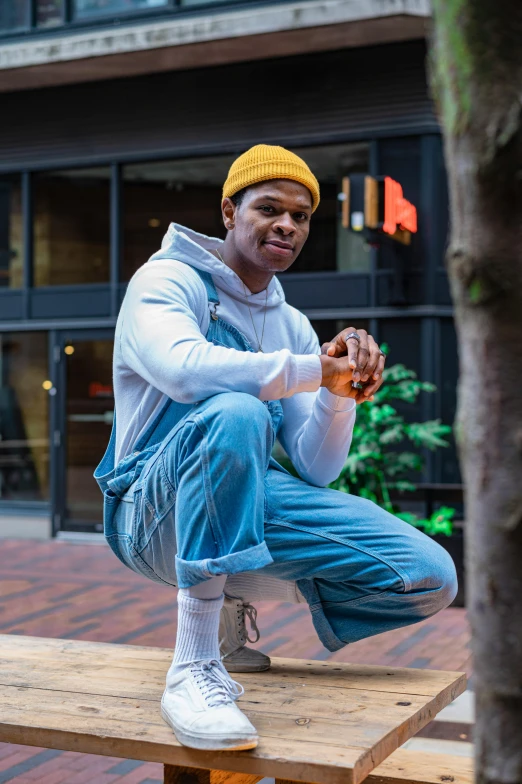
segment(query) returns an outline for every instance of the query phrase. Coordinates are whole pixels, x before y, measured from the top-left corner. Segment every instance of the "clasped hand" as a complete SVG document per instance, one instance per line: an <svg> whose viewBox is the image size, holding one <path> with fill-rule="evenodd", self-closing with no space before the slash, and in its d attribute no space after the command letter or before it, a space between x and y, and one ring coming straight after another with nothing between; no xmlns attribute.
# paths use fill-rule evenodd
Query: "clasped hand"
<svg viewBox="0 0 522 784"><path fill-rule="evenodd" d="M379 389L383 382L383 373L385 362L385 357L374 338L363 329L357 329L350 327L343 330L330 342L324 343L321 348L321 360L323 377L321 385L326 387L334 394L355 399L357 404L373 399L374 393ZM347 336L354 332L359 335L360 341L353 337L347 340Z"/></svg>

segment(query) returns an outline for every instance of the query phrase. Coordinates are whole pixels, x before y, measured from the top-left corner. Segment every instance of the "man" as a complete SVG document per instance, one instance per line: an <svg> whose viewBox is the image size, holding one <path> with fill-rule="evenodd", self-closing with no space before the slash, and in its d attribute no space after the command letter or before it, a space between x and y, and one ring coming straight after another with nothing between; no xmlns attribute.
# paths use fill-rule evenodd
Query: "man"
<svg viewBox="0 0 522 784"><path fill-rule="evenodd" d="M132 277L117 322L114 357L115 421L108 450L95 475L104 493L105 535L114 552L128 567L161 583L178 586L178 624L175 650L162 701L162 714L182 744L203 749L249 749L257 745L257 731L235 704L244 691L227 672L267 669L269 658L245 647L244 611L256 622L252 600L307 601L320 640L331 652L359 639L421 620L449 605L456 593L455 569L447 553L423 534L366 500L325 488L340 473L349 449L357 403L369 401L382 382L384 359L375 341L364 330L346 329L321 349L307 317L285 303L283 291L275 275L290 268L305 243L320 196L318 182L304 161L284 148L258 145L235 160L223 189L222 213L227 235L223 242L171 224L160 250ZM277 436L302 479L291 476L270 456Z"/></svg>

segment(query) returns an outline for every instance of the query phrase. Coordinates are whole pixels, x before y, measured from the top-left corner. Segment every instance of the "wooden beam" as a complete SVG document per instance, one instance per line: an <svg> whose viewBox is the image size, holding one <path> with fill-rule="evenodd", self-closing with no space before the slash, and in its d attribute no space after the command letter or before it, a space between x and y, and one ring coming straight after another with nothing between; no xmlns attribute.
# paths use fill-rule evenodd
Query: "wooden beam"
<svg viewBox="0 0 522 784"><path fill-rule="evenodd" d="M275 780L275 784L303 784L303 782L297 782L285 779L281 779L277 778Z"/></svg>
<svg viewBox="0 0 522 784"><path fill-rule="evenodd" d="M261 776L218 770L211 770L170 765L165 764L164 767L164 784L256 784L261 780Z"/></svg>

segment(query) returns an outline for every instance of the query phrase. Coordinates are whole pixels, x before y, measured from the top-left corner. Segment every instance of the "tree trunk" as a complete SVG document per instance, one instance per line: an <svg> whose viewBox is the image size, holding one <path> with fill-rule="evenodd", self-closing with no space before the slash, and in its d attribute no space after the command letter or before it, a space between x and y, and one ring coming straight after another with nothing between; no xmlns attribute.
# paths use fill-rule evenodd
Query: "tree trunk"
<svg viewBox="0 0 522 784"><path fill-rule="evenodd" d="M476 743L476 776L479 783L522 784L522 0L433 0L434 20L431 53L431 80L443 128L451 207L451 232L447 260L454 304L460 356L457 432L466 496L468 598L475 662L475 689L477 698Z"/></svg>

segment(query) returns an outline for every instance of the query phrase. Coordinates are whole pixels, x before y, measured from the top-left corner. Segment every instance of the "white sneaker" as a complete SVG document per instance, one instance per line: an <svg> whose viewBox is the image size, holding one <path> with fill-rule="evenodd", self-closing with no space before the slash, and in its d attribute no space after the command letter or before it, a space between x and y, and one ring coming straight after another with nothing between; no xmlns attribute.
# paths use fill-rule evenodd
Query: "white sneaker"
<svg viewBox="0 0 522 784"><path fill-rule="evenodd" d="M172 727L179 742L188 747L207 750L243 750L255 748L258 742L258 736L255 728L234 702L245 693L241 685L230 678L220 662L215 659L190 664L178 674L167 676L167 685L161 701L161 710L164 720Z"/></svg>
<svg viewBox="0 0 522 784"><path fill-rule="evenodd" d="M228 672L261 672L269 669L271 665L270 658L260 651L247 647L246 642L256 643L261 637L256 623L257 611L255 607L249 603L237 598L225 596L220 618L219 633L219 641L222 663ZM256 635L255 639L250 639L246 629L245 614L248 616L252 629Z"/></svg>

